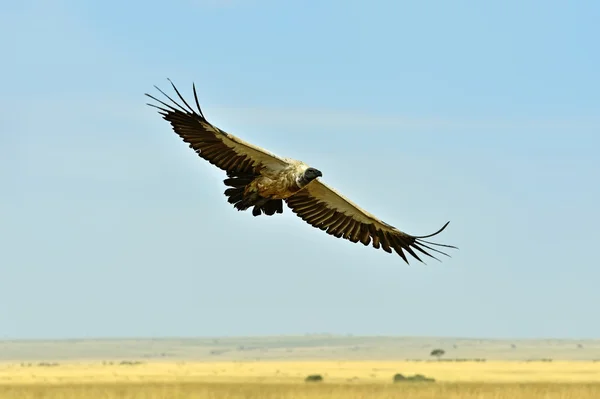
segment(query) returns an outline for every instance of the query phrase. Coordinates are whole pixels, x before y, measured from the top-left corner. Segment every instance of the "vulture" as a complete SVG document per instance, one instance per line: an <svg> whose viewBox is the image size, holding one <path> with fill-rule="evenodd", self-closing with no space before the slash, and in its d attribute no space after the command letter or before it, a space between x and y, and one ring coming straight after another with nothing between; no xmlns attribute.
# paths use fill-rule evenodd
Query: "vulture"
<svg viewBox="0 0 600 399"><path fill-rule="evenodd" d="M383 221L360 207L320 180L323 175L321 171L298 160L280 157L224 131L207 121L199 105L195 84L192 85L197 112L188 104L170 79L167 79L183 104L178 103L156 86L153 86L170 101L172 106L147 93L144 94L160 104L146 104L158 109L164 120L168 121L176 134L196 152L198 156L226 172L227 177L223 182L228 188L223 192L229 203L239 211L245 211L251 208L253 216L266 215L270 216L283 213L283 202L295 214L309 224L333 236L376 248L389 253L395 252L409 265L405 252L424 264L419 254L439 260L427 250L450 256L432 246L458 249L454 246L435 243L423 239L437 235L445 229L449 222L435 233L423 236L410 235Z"/></svg>

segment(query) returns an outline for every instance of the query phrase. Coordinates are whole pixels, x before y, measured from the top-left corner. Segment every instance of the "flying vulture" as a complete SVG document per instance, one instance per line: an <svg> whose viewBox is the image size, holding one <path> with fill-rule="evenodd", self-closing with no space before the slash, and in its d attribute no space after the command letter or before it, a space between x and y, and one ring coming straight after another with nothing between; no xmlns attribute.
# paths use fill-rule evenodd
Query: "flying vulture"
<svg viewBox="0 0 600 399"><path fill-rule="evenodd" d="M254 216L283 213L283 201L301 219L335 237L372 246L390 253L394 251L408 264L405 251L421 262L417 252L438 259L426 250L449 255L431 246L457 248L453 246L434 243L423 240L438 234L445 229L449 222L436 232L426 236L416 236L410 235L386 223L364 210L318 179L323 172L300 161L280 157L224 131L208 122L201 111L194 83L193 90L197 112L187 103L173 83L169 80L174 90L187 109L175 101L156 86L153 86L172 102L174 107L146 93L146 95L163 105L147 104L158 109L163 118L170 123L173 129L199 156L227 173L225 195L237 210L244 211L251 208Z"/></svg>

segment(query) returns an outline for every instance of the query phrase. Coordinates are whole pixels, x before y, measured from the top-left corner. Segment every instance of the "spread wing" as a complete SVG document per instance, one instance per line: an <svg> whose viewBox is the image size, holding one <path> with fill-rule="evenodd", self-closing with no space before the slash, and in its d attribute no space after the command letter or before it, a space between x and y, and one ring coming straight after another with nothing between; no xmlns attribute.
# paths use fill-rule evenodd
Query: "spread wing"
<svg viewBox="0 0 600 399"><path fill-rule="evenodd" d="M181 95L173 83L169 80L173 88L187 109L179 104L157 87L154 87L172 102L174 106L168 104L146 93L147 96L160 103L163 107L152 104L147 104L158 109L163 118L171 124L174 131L202 158L230 174L258 174L264 167L276 170L286 166L287 162L283 159L261 148L246 142L214 126L206 120L199 106L195 85L193 85L194 97L198 112L192 109Z"/></svg>
<svg viewBox="0 0 600 399"><path fill-rule="evenodd" d="M316 179L301 190L286 200L287 204L296 215L313 226L322 230L338 238L343 238L355 243L360 242L366 246L370 244L377 249L381 248L390 254L393 250L403 258L405 262L409 263L403 251L407 252L419 261L423 262L414 250L435 259L427 250L437 252L447 256L450 255L431 247L436 246L452 248L457 248L449 245L438 244L423 240L438 234L445 229L449 222L435 233L425 236L418 237L407 234L388 224L362 209L327 185Z"/></svg>

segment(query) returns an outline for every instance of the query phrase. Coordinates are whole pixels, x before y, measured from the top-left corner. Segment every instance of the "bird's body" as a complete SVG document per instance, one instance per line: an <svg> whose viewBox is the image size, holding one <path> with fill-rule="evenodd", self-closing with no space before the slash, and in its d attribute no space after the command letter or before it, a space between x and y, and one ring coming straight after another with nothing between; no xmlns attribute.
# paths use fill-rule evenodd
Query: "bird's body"
<svg viewBox="0 0 600 399"><path fill-rule="evenodd" d="M256 188L259 195L266 198L281 199L286 199L294 194L306 185L310 181L303 182L304 178L304 173L310 166L300 161L286 159L287 162L290 162L290 165L282 169L276 170L265 169L253 182L249 187Z"/></svg>
<svg viewBox="0 0 600 399"><path fill-rule="evenodd" d="M177 94L187 109L162 92L176 107L169 105L148 94L147 96L161 103L164 107L148 104L159 109L164 119L171 123L173 129L200 157L228 173L224 183L228 187L224 193L228 198L228 202L241 212L251 208L254 216L283 213L283 201L298 216L310 224L336 237L382 249L390 254L393 250L408 263L404 250L420 261L422 261L413 249L433 258L425 249L448 255L428 245L456 248L452 246L433 243L422 240L439 233L446 227L448 222L438 232L425 236L412 236L401 231L370 214L319 180L322 175L320 171L300 161L279 157L261 148L246 142L210 124L204 117L200 108L194 85L194 97L199 112L194 111L183 98L175 86L171 83Z"/></svg>
<svg viewBox="0 0 600 399"><path fill-rule="evenodd" d="M254 205L253 213L256 217L262 213L269 215L274 215L273 209L277 213L283 213L283 200L292 196L308 184L314 177L306 177L307 170L315 170L315 177L321 173L302 162L286 158L288 165L281 167L277 166L273 168L263 168L257 173L242 173L228 172L229 178L224 180L225 184L231 187L225 191L225 195L229 197L228 201L233 204L239 210L245 210Z"/></svg>

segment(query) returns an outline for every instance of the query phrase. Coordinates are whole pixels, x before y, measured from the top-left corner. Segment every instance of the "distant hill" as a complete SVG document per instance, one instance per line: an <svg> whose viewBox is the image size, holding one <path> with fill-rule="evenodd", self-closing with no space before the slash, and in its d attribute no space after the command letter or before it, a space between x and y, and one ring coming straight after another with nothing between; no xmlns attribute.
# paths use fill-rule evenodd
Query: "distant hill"
<svg viewBox="0 0 600 399"><path fill-rule="evenodd" d="M440 360L480 359L491 360L517 360L521 361L547 359L558 360L600 360L600 340L506 340L451 338L391 337L312 335L300 336L246 337L122 339L16 340L0 341L0 362L27 361L101 361L120 360L171 361L227 361L260 360L398 360L438 361L430 355L433 349L443 349L444 353Z"/></svg>

